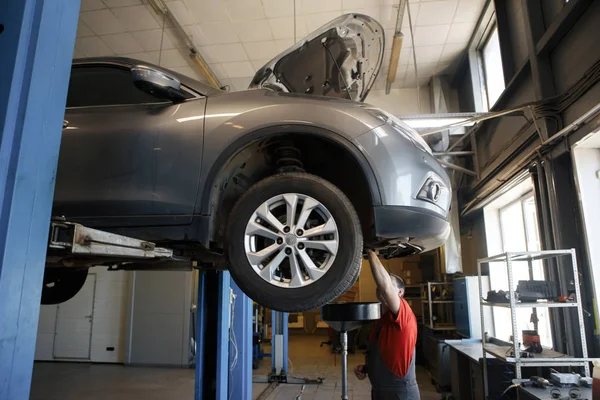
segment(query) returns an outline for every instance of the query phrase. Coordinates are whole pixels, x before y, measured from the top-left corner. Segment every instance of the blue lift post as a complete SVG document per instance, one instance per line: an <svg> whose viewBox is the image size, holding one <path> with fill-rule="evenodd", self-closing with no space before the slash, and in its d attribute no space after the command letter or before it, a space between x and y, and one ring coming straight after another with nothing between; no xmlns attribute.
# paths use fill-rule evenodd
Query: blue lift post
<svg viewBox="0 0 600 400"><path fill-rule="evenodd" d="M2 81L0 88L0 320L0 400L25 399L29 398L44 269L56 172L70 71L79 13L79 1L65 0L44 1L40 0L2 0L0 4L0 74Z"/></svg>
<svg viewBox="0 0 600 400"><path fill-rule="evenodd" d="M223 400L233 399L250 400L252 396L252 302L231 279L230 273L226 271L218 272L216 278L216 288L209 287L208 272L199 272L196 330L196 375L195 400L201 400L211 392L210 399ZM207 372L216 368L215 385L216 389L212 390L213 381L206 378ZM216 335L207 335L209 329L216 329ZM214 359L206 355L213 353L216 348L216 355ZM207 308L215 305L216 313ZM208 298L215 295L216 299ZM210 289L216 289L213 293Z"/></svg>

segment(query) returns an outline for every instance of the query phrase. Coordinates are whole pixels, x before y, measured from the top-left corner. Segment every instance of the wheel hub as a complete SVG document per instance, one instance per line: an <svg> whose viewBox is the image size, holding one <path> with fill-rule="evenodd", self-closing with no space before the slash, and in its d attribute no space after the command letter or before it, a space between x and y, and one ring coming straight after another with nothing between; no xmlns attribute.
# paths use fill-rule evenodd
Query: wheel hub
<svg viewBox="0 0 600 400"><path fill-rule="evenodd" d="M297 244L298 240L296 236L294 235L286 235L285 238L285 243L289 246L294 246Z"/></svg>

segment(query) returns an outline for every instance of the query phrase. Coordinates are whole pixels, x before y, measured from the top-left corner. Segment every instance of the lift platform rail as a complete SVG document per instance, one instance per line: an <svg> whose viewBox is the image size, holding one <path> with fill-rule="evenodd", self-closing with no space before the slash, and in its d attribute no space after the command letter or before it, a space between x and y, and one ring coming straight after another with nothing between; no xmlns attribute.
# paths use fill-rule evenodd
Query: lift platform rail
<svg viewBox="0 0 600 400"><path fill-rule="evenodd" d="M53 263L61 263L66 266L78 263L100 262L105 265L109 264L117 268L127 263L157 261L183 261L174 256L173 250L161 247L157 247L155 243L87 227L81 224L63 221L51 221L47 261Z"/></svg>

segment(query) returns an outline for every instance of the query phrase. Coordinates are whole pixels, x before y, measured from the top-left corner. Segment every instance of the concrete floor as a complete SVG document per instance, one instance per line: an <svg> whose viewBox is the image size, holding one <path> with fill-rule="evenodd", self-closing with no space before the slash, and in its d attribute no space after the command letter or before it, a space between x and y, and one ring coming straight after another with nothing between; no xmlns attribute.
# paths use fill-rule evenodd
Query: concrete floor
<svg viewBox="0 0 600 400"><path fill-rule="evenodd" d="M31 395L30 400L96 400L109 398L115 400L193 399L194 387L194 371L190 369L143 367L126 367L122 365L107 364L61 363L38 362L34 366ZM289 356L290 376L313 378L321 377L325 378L321 385L306 385L301 400L322 400L339 399L341 395L340 379L341 375L340 357L331 353L329 346L319 347L320 342L327 339L322 336L290 336ZM363 355L358 353L349 355L349 399L360 400L370 399L370 386L367 379L359 382L351 372L355 365L363 362ZM302 389L302 385L280 385L260 397L264 400L284 400L295 399ZM423 400L441 399L431 384L427 373L418 367L417 376ZM263 359L258 369L253 371L255 376L265 376L270 370L270 358ZM258 398L269 385L256 383L253 386L253 399ZM270 350L267 345L266 352Z"/></svg>

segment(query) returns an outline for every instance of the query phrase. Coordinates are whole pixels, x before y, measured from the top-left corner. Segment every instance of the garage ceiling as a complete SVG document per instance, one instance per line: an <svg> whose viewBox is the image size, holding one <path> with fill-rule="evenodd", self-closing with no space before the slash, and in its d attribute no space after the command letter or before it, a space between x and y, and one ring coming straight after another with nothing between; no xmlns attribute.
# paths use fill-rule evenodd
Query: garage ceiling
<svg viewBox="0 0 600 400"><path fill-rule="evenodd" d="M272 58L312 31L343 13L356 12L368 15L378 20L386 30L386 55L382 72L388 70L392 36L397 14L399 0L166 0L167 5L222 83L234 90L246 89L255 71ZM116 55L140 59L160 65L196 78L202 79L188 59L184 44L162 16L157 14L146 0L82 0L74 58ZM409 1L415 33L415 47L420 84L426 84L433 75L443 72L465 49L486 0ZM412 45L407 12L403 24L404 42L399 64L397 78L392 88L414 87L416 83L412 58ZM385 73L381 72L375 89L383 89Z"/></svg>

